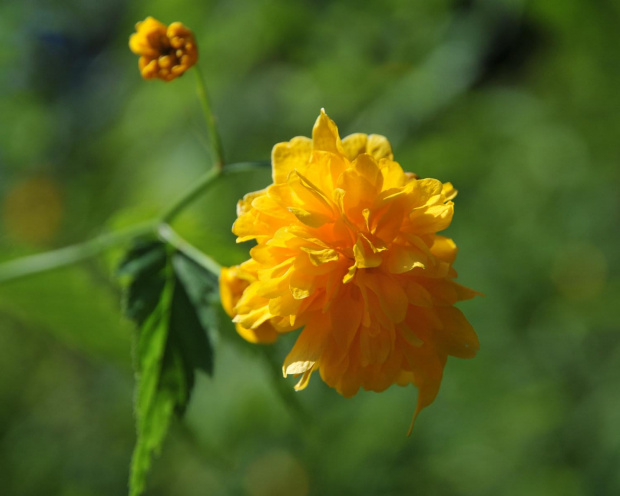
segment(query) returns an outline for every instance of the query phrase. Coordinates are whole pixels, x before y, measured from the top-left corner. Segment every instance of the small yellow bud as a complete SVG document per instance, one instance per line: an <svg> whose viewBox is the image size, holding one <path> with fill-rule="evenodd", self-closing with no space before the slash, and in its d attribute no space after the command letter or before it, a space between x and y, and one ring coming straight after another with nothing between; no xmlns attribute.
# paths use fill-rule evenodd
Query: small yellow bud
<svg viewBox="0 0 620 496"><path fill-rule="evenodd" d="M130 36L129 45L131 51L140 56L139 66L142 77L146 79L161 79L165 81L170 81L180 76L197 62L198 56L195 40L192 31L179 22L174 22L167 27L162 23L151 17L147 17L145 20L136 24L136 32Z"/></svg>

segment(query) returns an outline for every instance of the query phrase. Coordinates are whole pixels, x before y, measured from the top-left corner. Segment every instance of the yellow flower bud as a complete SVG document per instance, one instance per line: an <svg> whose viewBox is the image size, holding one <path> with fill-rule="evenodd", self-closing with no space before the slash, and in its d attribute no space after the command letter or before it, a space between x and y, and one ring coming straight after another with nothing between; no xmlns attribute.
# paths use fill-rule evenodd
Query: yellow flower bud
<svg viewBox="0 0 620 496"><path fill-rule="evenodd" d="M129 45L131 51L140 56L139 66L142 77L146 79L161 79L165 81L170 81L180 76L197 62L198 56L196 43L192 31L179 22L174 22L167 26L152 17L147 17L145 20L136 24L136 32L130 36Z"/></svg>

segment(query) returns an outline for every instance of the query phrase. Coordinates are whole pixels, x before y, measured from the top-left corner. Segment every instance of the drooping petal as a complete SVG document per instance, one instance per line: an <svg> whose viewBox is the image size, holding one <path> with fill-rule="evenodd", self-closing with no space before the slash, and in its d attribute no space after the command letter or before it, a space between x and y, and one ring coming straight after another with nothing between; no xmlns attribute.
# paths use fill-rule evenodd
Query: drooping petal
<svg viewBox="0 0 620 496"><path fill-rule="evenodd" d="M283 371L285 377L289 374L301 374L313 367L316 362L320 360L323 351L325 347L328 334L327 330L330 327L329 314L323 314L319 312L314 314L304 329L298 337L295 344L290 352L284 360Z"/></svg>
<svg viewBox="0 0 620 496"><path fill-rule="evenodd" d="M432 300L436 306L453 306L456 302L474 298L475 296L482 295L482 293L472 290L453 281L448 279L432 279L425 282L426 288L428 291L429 296L432 295Z"/></svg>
<svg viewBox="0 0 620 496"><path fill-rule="evenodd" d="M437 329L438 343L441 348L449 355L461 358L473 358L476 354L479 348L479 343L478 338L473 328L459 309L450 306L437 308L437 314L443 325Z"/></svg>
<svg viewBox="0 0 620 496"><path fill-rule="evenodd" d="M441 381L446 358L445 354L437 351L427 344L417 347L413 346L409 346L405 344L402 348L408 365L408 369L412 372L413 378L413 382L418 389L418 396L416 408L414 412L408 434L409 436L413 429L416 419L421 411L432 403L437 395Z"/></svg>

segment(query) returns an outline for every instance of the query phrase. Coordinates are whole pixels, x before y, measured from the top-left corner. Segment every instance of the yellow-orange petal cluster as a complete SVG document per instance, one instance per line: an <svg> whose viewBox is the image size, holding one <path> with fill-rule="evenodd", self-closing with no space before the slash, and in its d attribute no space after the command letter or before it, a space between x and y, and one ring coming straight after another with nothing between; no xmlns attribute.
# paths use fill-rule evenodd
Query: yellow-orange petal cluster
<svg viewBox="0 0 620 496"><path fill-rule="evenodd" d="M220 283L223 306L245 340L262 343L274 341L279 334L303 328L283 365L283 373L301 376L295 389L304 389L314 371L318 371L325 382L345 396L352 396L361 388L380 392L393 384L414 384L419 390L415 416L435 399L448 355L471 359L478 349L478 337L455 303L473 297L478 293L455 282L456 273L452 266L458 250L453 240L437 234L450 225L456 191L451 184L406 173L394 159L390 143L381 135L353 134L341 140L335 123L322 111L314 126L312 140L301 136L275 146L272 153L273 184L263 190L247 194L238 204L238 218L232 228L239 241L256 240L250 259L239 266L223 270Z"/></svg>
<svg viewBox="0 0 620 496"><path fill-rule="evenodd" d="M136 23L136 32L130 36L129 47L134 53L140 56L139 66L142 77L146 79L160 79L166 81L170 81L180 76L197 62L198 55L196 43L192 31L178 21L167 26L152 17L148 17L144 21Z"/></svg>

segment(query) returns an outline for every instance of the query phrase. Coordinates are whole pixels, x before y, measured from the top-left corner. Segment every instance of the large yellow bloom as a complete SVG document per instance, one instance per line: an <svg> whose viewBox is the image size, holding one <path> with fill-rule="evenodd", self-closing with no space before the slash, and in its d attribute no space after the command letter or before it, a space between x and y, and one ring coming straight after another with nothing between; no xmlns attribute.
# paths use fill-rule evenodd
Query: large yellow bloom
<svg viewBox="0 0 620 496"><path fill-rule="evenodd" d="M394 159L390 144L384 136L356 134L340 139L335 123L322 111L313 129L313 138L298 137L275 146L272 153L273 185L247 195L238 203L238 217L232 229L240 241L255 240L258 244L250 250L251 259L236 267L222 270L221 285L222 304L245 339L258 343L273 342L279 334L304 327L283 365L284 374L302 375L295 389L304 389L316 369L325 382L345 396L352 396L361 388L380 392L393 384L414 384L419 390L415 416L436 398L447 356L472 358L480 345L474 330L454 303L474 297L477 293L454 282L457 247L451 239L436 234L450 225L456 192L451 184L406 173Z"/></svg>

